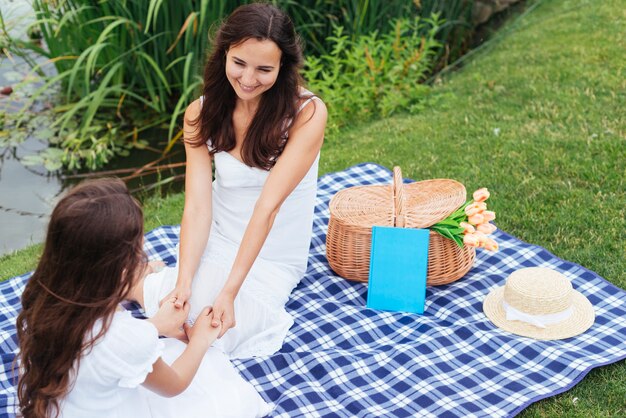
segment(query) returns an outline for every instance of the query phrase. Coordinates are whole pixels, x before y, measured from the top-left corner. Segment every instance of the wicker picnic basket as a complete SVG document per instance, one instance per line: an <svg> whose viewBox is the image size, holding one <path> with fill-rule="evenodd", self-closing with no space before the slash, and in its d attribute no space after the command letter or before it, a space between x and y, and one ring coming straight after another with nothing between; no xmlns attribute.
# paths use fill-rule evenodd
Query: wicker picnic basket
<svg viewBox="0 0 626 418"><path fill-rule="evenodd" d="M426 228L444 219L466 201L466 188L459 182L448 179L436 179L403 184L400 167L393 167L393 185L355 186L336 193L330 201L330 218L326 241L326 255L331 268L338 274L346 279L363 282L368 282L369 270L372 226L389 226L419 228ZM427 279L427 285L440 285L450 283L464 276L472 266L475 258L475 249L466 246L460 247L453 241L431 230L429 242Z"/></svg>

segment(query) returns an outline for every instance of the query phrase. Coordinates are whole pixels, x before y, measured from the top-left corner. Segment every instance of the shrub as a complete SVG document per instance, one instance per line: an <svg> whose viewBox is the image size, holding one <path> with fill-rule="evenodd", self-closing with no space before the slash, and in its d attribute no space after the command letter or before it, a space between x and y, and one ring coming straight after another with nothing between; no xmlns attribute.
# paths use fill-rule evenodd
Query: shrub
<svg viewBox="0 0 626 418"><path fill-rule="evenodd" d="M40 32L44 44L9 38L0 12L0 44L11 52L22 56L44 80L24 86L30 97L10 129L14 132L33 115L27 111L35 101L60 88L53 110L50 142L63 150L42 156L49 166L86 167L94 169L105 164L113 157L127 154L130 148L146 145L138 138L142 131L156 126L169 125L169 143L164 152L181 136L180 120L185 108L197 95L202 82L200 75L212 25L245 1L225 0L180 0L167 2L162 0L120 0L93 2L85 0L32 0L37 20L28 29ZM391 114L399 109L415 110L426 88L416 85L434 65L435 54L449 54L449 48L439 48L439 42L453 29L464 26L463 14L471 0L302 0L272 0L290 15L309 48L306 76L331 107L331 131L350 121ZM435 10L443 20L437 22L418 17ZM45 75L43 65L55 65L56 75ZM32 58L33 53L49 58L44 64L37 64Z"/></svg>
<svg viewBox="0 0 626 418"><path fill-rule="evenodd" d="M346 124L381 117L385 117L399 111L415 111L429 88L419 83L432 67L433 59L441 45L436 39L437 32L442 23L436 14L431 19L398 19L393 22L393 31L381 34L376 31L353 40L349 39L340 26L336 27L334 36L328 38L327 43L332 46L331 53L318 57L309 57L306 62L304 75L314 89L327 103L329 111L328 133L332 136L341 127Z"/></svg>

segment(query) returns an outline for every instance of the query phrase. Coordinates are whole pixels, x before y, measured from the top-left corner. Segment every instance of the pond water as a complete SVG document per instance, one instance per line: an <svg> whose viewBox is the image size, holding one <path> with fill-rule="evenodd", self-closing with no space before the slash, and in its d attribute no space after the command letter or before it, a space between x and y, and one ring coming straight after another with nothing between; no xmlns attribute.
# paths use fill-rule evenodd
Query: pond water
<svg viewBox="0 0 626 418"><path fill-rule="evenodd" d="M36 154L48 147L47 141L38 138L34 135L27 135L21 143L0 147L0 256L36 243L43 242L48 217L57 200L68 187L79 182L86 173L64 173L59 171L51 172L40 166L27 166L22 163L24 157ZM117 159L102 169L115 170L140 167L160 157L158 150L164 147L167 137L165 131L153 130L143 134L141 139L147 139L156 150L134 151L130 157ZM27 0L0 0L0 10L12 36L25 36L24 30L32 20L30 4ZM8 57L0 54L0 89L7 86L14 86L22 80L29 70L28 64L16 57ZM171 170L163 170L156 174L136 179L126 182L131 190L151 184L157 179L182 174L182 168ZM0 118L3 111L14 112L20 109L23 103L13 95L0 95ZM181 162L185 159L180 146L178 151L173 153L160 164ZM180 181L160 190L177 191L183 187ZM0 133L11 136L13 132L3 132L0 125ZM122 177L131 173L117 173ZM146 194L138 193L140 198Z"/></svg>
<svg viewBox="0 0 626 418"><path fill-rule="evenodd" d="M19 162L23 156L45 149L46 145L33 138L27 138L23 143L16 147L5 147L0 152L0 254L24 247L34 242L41 242L46 221L46 215L50 212L53 199L61 190L61 185L57 176L53 174L48 174L45 169L38 167L26 167ZM24 27L33 19L28 16L29 6L26 1L16 1L0 0L0 10L11 35L15 35L19 27ZM25 69L25 64L19 59L11 60L4 56L0 56L0 88L15 84L14 74ZM8 107L9 96L0 96L0 107Z"/></svg>

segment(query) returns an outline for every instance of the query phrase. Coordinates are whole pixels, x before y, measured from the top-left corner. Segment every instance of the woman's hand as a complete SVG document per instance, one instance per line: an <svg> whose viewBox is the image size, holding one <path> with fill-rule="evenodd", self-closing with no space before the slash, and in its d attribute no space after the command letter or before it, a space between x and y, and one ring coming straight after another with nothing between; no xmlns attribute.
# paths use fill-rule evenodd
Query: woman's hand
<svg viewBox="0 0 626 418"><path fill-rule="evenodd" d="M212 308L213 314L211 325L212 327L217 328L221 326L221 330L218 337L220 338L231 328L235 327L236 325L234 310L234 302L235 296L227 292L222 291L217 297Z"/></svg>
<svg viewBox="0 0 626 418"><path fill-rule="evenodd" d="M164 298L160 302L162 305L165 301L169 301L173 298L174 302L174 306L179 309L182 308L191 296L191 286L179 285L177 284L175 288Z"/></svg>
<svg viewBox="0 0 626 418"><path fill-rule="evenodd" d="M218 337L221 330L221 326L213 327L211 323L213 319L213 313L210 307L205 307L196 319L194 326L189 326L186 322L183 326L190 343L199 344L204 344L207 350Z"/></svg>
<svg viewBox="0 0 626 418"><path fill-rule="evenodd" d="M187 319L190 307L188 303L184 304L182 308L176 308L174 302L174 297L164 300L164 301L155 315L147 320L154 324L160 335L185 340L186 336L183 330L183 325Z"/></svg>

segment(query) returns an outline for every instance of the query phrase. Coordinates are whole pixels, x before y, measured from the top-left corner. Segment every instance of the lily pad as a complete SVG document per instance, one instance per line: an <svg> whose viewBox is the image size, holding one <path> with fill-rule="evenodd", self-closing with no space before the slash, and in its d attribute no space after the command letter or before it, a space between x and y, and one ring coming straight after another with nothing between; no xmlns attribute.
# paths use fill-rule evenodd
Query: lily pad
<svg viewBox="0 0 626 418"><path fill-rule="evenodd" d="M16 71L8 71L3 73L3 78L5 78L8 82L12 82L13 83L22 81L24 77L24 75Z"/></svg>

